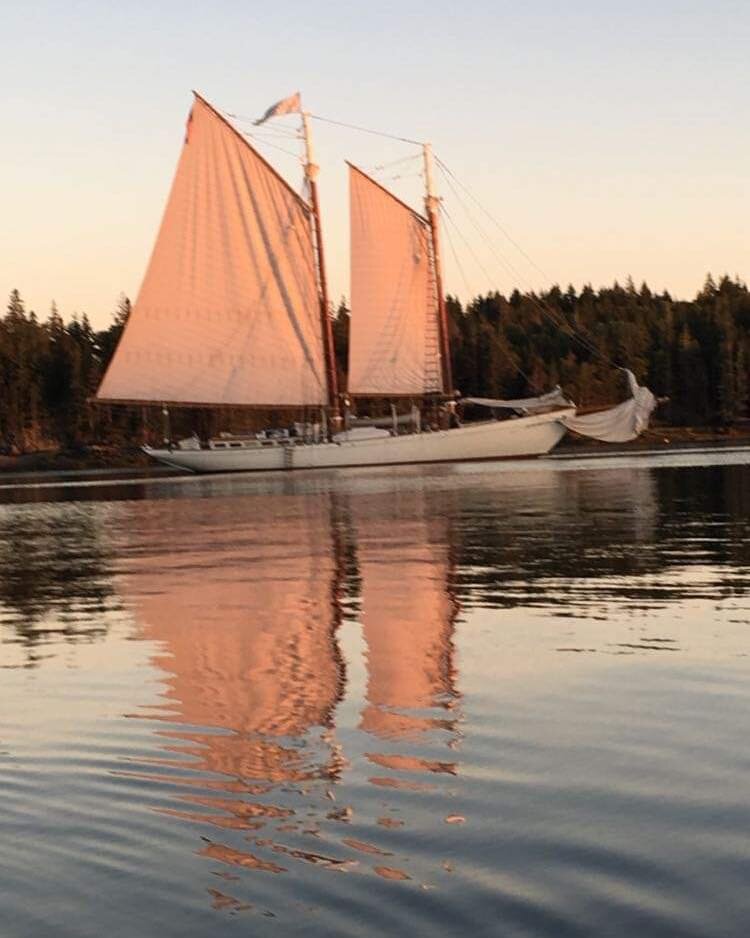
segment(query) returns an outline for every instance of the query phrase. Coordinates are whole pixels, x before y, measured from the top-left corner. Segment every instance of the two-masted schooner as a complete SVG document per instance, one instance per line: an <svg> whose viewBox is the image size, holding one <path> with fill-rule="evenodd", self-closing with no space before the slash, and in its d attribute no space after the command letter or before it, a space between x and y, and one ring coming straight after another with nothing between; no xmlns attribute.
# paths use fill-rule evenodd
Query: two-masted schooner
<svg viewBox="0 0 750 938"><path fill-rule="evenodd" d="M271 108L264 118L294 110L302 113L306 152L307 199L301 197L234 126L202 97L195 93L175 178L141 290L96 397L99 402L203 408L249 407L294 409L320 417L298 424L296 429L240 436L227 434L202 442L197 436L144 451L164 463L198 472L274 470L396 464L536 456L549 452L569 428L613 441L632 438L646 425L654 397L633 382L633 398L604 414L577 417L575 406L559 391L521 401L474 401L513 416L460 425L456 417L439 247L438 214L430 145L424 145L426 193L424 214L415 211L354 165L349 166L351 229L351 327L347 395L338 392L316 177L308 114L300 109L298 95ZM392 425L357 426L349 414L349 401L359 398L413 401L409 419L393 417ZM423 419L419 403L430 402L432 419Z"/></svg>

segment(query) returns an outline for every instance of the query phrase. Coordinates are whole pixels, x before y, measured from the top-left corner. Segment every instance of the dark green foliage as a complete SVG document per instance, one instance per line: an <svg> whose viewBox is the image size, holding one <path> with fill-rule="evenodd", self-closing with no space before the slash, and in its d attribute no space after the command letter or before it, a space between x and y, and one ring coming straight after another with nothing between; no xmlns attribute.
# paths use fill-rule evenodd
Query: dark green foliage
<svg viewBox="0 0 750 938"><path fill-rule="evenodd" d="M675 301L667 293L654 294L644 283L638 290L632 282L599 290L554 287L541 295L492 293L473 299L465 309L453 296L447 299L455 385L464 395L510 397L547 390L558 383L583 408L617 402L625 396L623 376L612 364L627 366L659 396L671 399L658 413L664 423L699 426L729 426L750 416L750 292L740 280L723 277L718 284L709 276L693 302ZM114 351L132 307L122 295L109 328L95 333L85 315L64 323L54 304L46 321L40 323L15 289L0 320L0 454L61 446L68 448L94 442L135 442L143 431L143 413L88 405ZM340 387L344 389L350 313L342 298L334 322L334 339ZM201 421L214 428L217 416L207 412ZM190 428L197 424L193 413Z"/></svg>
<svg viewBox="0 0 750 938"><path fill-rule="evenodd" d="M113 325L99 333L94 332L86 315L76 316L66 326L53 302L47 321L40 323L33 312L28 313L18 291L14 290L10 296L5 316L0 318L0 453L17 453L61 446L71 448L102 438L112 426L108 415L90 408L87 399L94 393L118 339L130 307L129 301L122 297L115 314Z"/></svg>
<svg viewBox="0 0 750 938"><path fill-rule="evenodd" d="M670 398L658 415L664 423L700 426L729 426L748 417L750 349L750 294L744 283L725 276L717 286L710 276L693 302L674 301L668 294L654 295L645 283L638 290L630 279L624 288L618 284L596 291L588 285L578 294L571 286L563 293L558 286L537 296L514 292L508 299L498 293L476 298L464 310L456 299L447 299L453 337L453 365L455 385L464 395L513 397L546 390L558 383L582 408L620 401L625 393L622 375L613 365L628 367L659 396Z"/></svg>
<svg viewBox="0 0 750 938"><path fill-rule="evenodd" d="M335 314L332 326L338 385L341 390L346 387L346 373L348 354L348 344L350 313L346 300L342 296Z"/></svg>

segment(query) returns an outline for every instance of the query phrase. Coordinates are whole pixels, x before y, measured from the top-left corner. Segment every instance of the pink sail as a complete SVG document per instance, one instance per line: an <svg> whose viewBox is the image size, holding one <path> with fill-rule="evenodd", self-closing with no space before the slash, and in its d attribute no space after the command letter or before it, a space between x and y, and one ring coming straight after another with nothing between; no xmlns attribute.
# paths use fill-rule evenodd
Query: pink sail
<svg viewBox="0 0 750 938"><path fill-rule="evenodd" d="M99 399L203 404L295 406L323 405L327 398L318 288L309 207L225 119L196 94L175 178L154 249L139 295L116 352L98 392Z"/></svg>
<svg viewBox="0 0 750 938"><path fill-rule="evenodd" d="M361 584L361 612L368 668L367 703L362 712L361 728L376 737L397 739L417 737L439 725L450 728L450 712L456 699L453 638L457 606L449 591L450 562L445 531L439 519L428 517L423 492L410 493L410 506L396 504L386 509L381 500L364 496L358 501L354 514L359 536L357 554ZM443 718L424 712L436 708L444 712Z"/></svg>
<svg viewBox="0 0 750 938"><path fill-rule="evenodd" d="M428 222L357 168L350 166L351 266L351 323L348 391L355 395L418 395L442 391L438 330L438 308Z"/></svg>
<svg viewBox="0 0 750 938"><path fill-rule="evenodd" d="M234 790L238 779L254 779L274 783L295 782L337 772L337 753L317 744L320 732L330 728L343 685L343 664L337 638L339 615L336 600L341 576L328 505L322 499L299 506L294 499L267 494L244 501L193 499L165 500L144 504L134 536L136 561L126 568L120 586L139 623L141 637L155 642L154 664L161 672L164 685L162 707L148 709L151 718L171 724L170 739L179 738L197 762L182 767L219 774L212 786L217 792ZM306 741L305 748L291 746L286 736ZM201 530L200 545L191 542L190 532ZM231 522L233 537L225 537Z"/></svg>

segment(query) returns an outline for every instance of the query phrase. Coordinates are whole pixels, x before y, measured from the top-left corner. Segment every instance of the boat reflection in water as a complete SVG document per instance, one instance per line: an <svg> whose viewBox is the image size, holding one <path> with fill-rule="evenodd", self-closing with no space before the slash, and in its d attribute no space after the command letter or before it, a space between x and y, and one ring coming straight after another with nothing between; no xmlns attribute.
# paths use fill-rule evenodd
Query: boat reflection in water
<svg viewBox="0 0 750 938"><path fill-rule="evenodd" d="M0 491L0 574L0 767L7 843L0 878L3 937L133 934L205 938L233 914L274 915L283 935L467 934L744 936L747 930L747 769L750 480L747 455L667 456L406 470L172 480Z"/></svg>
<svg viewBox="0 0 750 938"><path fill-rule="evenodd" d="M385 878L426 877L440 857L420 856L414 841L394 841L403 828L431 830L436 821L463 822L467 809L456 796L462 721L453 643L459 595L472 606L514 607L557 600L582 609L623 588L625 577L661 567L660 558L631 548L653 537L655 506L650 476L625 470L609 472L604 480L582 473L528 471L521 477L487 479L474 491L407 478L387 495L352 485L315 492L271 488L266 494L145 501L138 526L137 565L126 578L144 638L159 643L153 662L166 677L162 703L148 714L159 723L165 751L150 778L167 784L158 811L202 826L200 853L223 864L272 872L288 871L291 858L334 869L365 863ZM492 667L496 675L519 676L529 670L525 644L508 621L508 642ZM579 635L589 645L597 640L594 623Z"/></svg>
<svg viewBox="0 0 750 938"><path fill-rule="evenodd" d="M353 502L330 495L314 500L271 495L253 499L180 500L146 503L140 523L137 567L125 579L141 625L141 637L160 644L153 662L166 676L162 703L147 714L162 724L158 732L168 756L154 760L161 768L147 774L152 780L186 788L156 810L224 832L203 837L202 855L235 866L282 873L279 856L342 869L370 856L393 855L368 841L348 836L370 810L341 784L348 768L354 782L363 772L376 800L365 827L398 828L404 822L388 813L387 789L423 790L431 787L414 776L456 772L454 761L430 757L430 745L443 749L457 739L452 635L456 606L448 591L449 565L445 521L428 519L424 493L409 493L409 512L396 503L384 511L381 498L366 495ZM349 624L361 626L366 648L366 700L356 705L360 715L349 732L380 743L354 766L348 764L334 719L345 688L345 667L339 638L345 609L355 610ZM401 869L375 862L373 869L385 878L409 878ZM200 547L192 546L194 532L200 532ZM231 543L223 536L231 520Z"/></svg>

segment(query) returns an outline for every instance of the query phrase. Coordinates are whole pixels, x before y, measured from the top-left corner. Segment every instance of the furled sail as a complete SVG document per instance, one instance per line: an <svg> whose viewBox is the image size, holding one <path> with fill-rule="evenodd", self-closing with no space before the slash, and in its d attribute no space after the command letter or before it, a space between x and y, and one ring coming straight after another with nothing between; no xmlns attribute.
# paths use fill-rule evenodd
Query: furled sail
<svg viewBox="0 0 750 938"><path fill-rule="evenodd" d="M351 268L351 320L348 391L355 395L419 395L443 391L439 345L438 305L428 222L354 166L350 166Z"/></svg>
<svg viewBox="0 0 750 938"><path fill-rule="evenodd" d="M648 427L650 417L657 404L657 400L649 389L643 386L639 386L635 377L631 371L625 369L631 395L629 399L620 404L606 410L579 416L562 417L561 422L569 429L581 435L605 442L628 442L634 440Z"/></svg>
<svg viewBox="0 0 750 938"><path fill-rule="evenodd" d="M572 402L567 399L560 387L556 386L553 390L540 396L521 399L495 399L471 397L462 398L460 402L495 409L506 409L525 414L542 413L554 408L572 406Z"/></svg>
<svg viewBox="0 0 750 938"><path fill-rule="evenodd" d="M99 399L217 405L320 405L327 399L319 298L309 207L226 120L197 94L188 122L184 145L154 250L136 303L97 395Z"/></svg>

